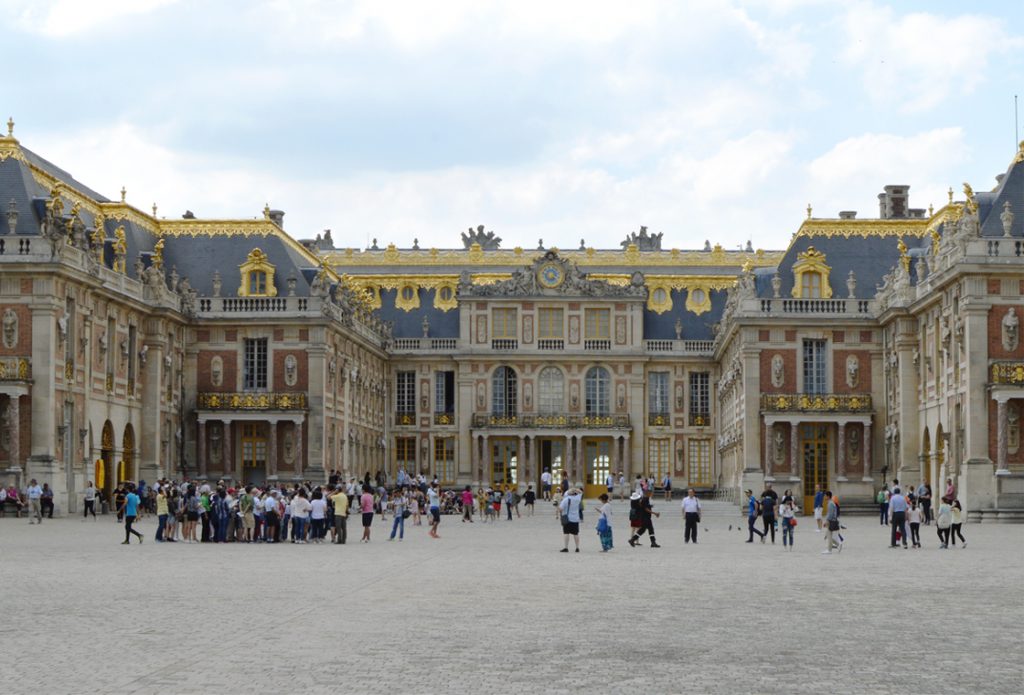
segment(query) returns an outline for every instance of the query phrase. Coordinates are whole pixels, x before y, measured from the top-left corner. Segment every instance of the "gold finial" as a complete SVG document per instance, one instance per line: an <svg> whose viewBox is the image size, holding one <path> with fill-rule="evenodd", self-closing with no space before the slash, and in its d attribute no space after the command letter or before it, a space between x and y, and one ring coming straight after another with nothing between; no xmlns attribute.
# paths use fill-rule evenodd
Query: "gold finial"
<svg viewBox="0 0 1024 695"><path fill-rule="evenodd" d="M154 202L152 206L152 214L154 218L157 216L157 204Z"/></svg>
<svg viewBox="0 0 1024 695"><path fill-rule="evenodd" d="M1024 162L1024 141L1020 141L1018 148L1018 151L1014 159L1014 163L1019 163Z"/></svg>
<svg viewBox="0 0 1024 695"><path fill-rule="evenodd" d="M263 213L264 219L270 220L270 210L269 203L265 203L265 205L263 209Z"/></svg>
<svg viewBox="0 0 1024 695"><path fill-rule="evenodd" d="M126 189L123 185L120 191L121 199L121 203L125 203L126 201Z"/></svg>
<svg viewBox="0 0 1024 695"><path fill-rule="evenodd" d="M948 194L948 204L952 204L953 200L954 192L951 186L948 190L947 192Z"/></svg>
<svg viewBox="0 0 1024 695"><path fill-rule="evenodd" d="M8 134L7 138L13 138L13 132L15 124L12 117L9 117L7 124Z"/></svg>
<svg viewBox="0 0 1024 695"><path fill-rule="evenodd" d="M807 213L807 219L811 219L812 217L812 206L809 202L806 209Z"/></svg>
<svg viewBox="0 0 1024 695"><path fill-rule="evenodd" d="M900 238L897 245L900 255L900 261L905 271L909 273L910 267L910 259L907 246L902 238Z"/></svg>

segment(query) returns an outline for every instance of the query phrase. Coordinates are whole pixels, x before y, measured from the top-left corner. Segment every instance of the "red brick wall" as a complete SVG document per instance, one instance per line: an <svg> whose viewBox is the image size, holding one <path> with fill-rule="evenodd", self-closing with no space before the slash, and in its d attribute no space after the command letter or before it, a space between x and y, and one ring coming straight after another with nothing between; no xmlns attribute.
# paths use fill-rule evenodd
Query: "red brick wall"
<svg viewBox="0 0 1024 695"><path fill-rule="evenodd" d="M31 356L31 337L32 333L31 318L31 312L26 305L0 306L0 320L8 309L12 309L18 318L18 339L13 348L7 349L0 339L0 355Z"/></svg>
<svg viewBox="0 0 1024 695"><path fill-rule="evenodd" d="M231 392L237 390L238 386L237 375L237 353L233 351L221 351L206 350L198 352L197 361L197 387L199 391L218 391ZM214 356L220 356L223 363L223 378L222 383L219 387L213 385L211 377L211 363Z"/></svg>
<svg viewBox="0 0 1024 695"><path fill-rule="evenodd" d="M273 391L292 392L306 391L308 387L308 357L305 351L297 349L274 349L273 354ZM290 354L295 357L297 365L297 379L294 386L287 386L285 379L285 358Z"/></svg>
<svg viewBox="0 0 1024 695"><path fill-rule="evenodd" d="M837 350L833 350L833 390L837 393L871 393L871 372L870 353L866 350ZM859 366L859 372L858 385L854 388L850 388L847 384L846 374L847 358L851 355L857 356Z"/></svg>
<svg viewBox="0 0 1024 695"><path fill-rule="evenodd" d="M761 391L767 393L795 393L797 388L796 373L796 351L791 349L773 349L767 350L763 349L760 353L760 377ZM772 383L772 359L777 353L783 357L784 376L782 388L775 388Z"/></svg>
<svg viewBox="0 0 1024 695"><path fill-rule="evenodd" d="M992 306L989 312L988 319L988 341L989 357L993 359L1011 359L1024 357L1024 340L1018 338L1018 348L1011 352L1004 350L1002 344L1002 320L1012 305ZM1013 306L1019 322L1018 331L1019 337L1024 321L1024 309L1020 306Z"/></svg>
<svg viewBox="0 0 1024 695"><path fill-rule="evenodd" d="M998 441L997 436L998 432L997 405L996 401L992 399L988 399L988 414L990 426L988 428L989 457L994 462L998 462ZM1007 460L1009 464L1018 464L1024 462L1024 442L1021 442L1022 446L1018 446L1017 452L1008 451ZM1015 399L1010 402L1014 403L1024 412L1024 400Z"/></svg>

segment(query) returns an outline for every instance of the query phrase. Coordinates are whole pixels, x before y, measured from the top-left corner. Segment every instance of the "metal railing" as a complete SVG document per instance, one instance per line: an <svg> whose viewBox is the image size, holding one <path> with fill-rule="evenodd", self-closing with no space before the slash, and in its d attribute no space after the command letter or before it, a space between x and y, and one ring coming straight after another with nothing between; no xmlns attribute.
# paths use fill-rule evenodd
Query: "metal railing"
<svg viewBox="0 0 1024 695"><path fill-rule="evenodd" d="M205 410L224 411L296 410L306 410L306 394L301 392L295 393L264 393L242 392L228 392L216 393L202 392L197 395L197 408Z"/></svg>
<svg viewBox="0 0 1024 695"><path fill-rule="evenodd" d="M472 427L478 428L569 429L577 428L618 429L628 429L630 425L630 417L626 415L516 415L474 414L472 418Z"/></svg>
<svg viewBox="0 0 1024 695"><path fill-rule="evenodd" d="M768 412L849 412L853 413L868 412L872 410L871 394L761 394L761 411Z"/></svg>

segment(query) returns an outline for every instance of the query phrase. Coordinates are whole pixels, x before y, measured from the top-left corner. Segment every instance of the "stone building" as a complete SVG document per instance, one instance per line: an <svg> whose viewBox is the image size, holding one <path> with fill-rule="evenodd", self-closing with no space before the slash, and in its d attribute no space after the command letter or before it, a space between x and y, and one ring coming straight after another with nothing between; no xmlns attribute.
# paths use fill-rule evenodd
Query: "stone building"
<svg viewBox="0 0 1024 695"><path fill-rule="evenodd" d="M462 248L335 247L330 232L299 242L284 232L283 213L268 208L251 220L169 219L97 193L21 145L10 133L0 140L0 196L8 224L0 226L0 470L18 485L30 476L53 484L59 509L72 511L90 479L109 491L118 480L175 476L257 482L323 479L330 473L422 472L450 485L536 484L542 469L567 475L595 495L609 473L651 476L732 499L769 481L809 498L816 484L838 491L848 509L868 504L884 480L927 481L938 491L949 477L974 518L1018 521L1024 514L1024 454L1020 446L1020 413L1024 398L1024 355L1018 325L1024 303L1024 176L1019 152L990 193L969 188L938 210L910 208L908 185L885 186L877 219L860 219L850 211L828 220L808 214L786 250L723 249L706 241L694 250L671 248L641 226L614 249L538 247L502 249L500 238L480 225L462 234Z"/></svg>

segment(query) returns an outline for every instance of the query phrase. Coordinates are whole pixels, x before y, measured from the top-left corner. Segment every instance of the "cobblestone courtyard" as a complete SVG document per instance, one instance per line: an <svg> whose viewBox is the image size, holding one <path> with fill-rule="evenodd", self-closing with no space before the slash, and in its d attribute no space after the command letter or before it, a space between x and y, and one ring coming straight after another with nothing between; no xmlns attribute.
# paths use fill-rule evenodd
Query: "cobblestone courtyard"
<svg viewBox="0 0 1024 695"><path fill-rule="evenodd" d="M122 528L108 516L96 522L62 518L31 527L24 519L0 519L4 620L0 637L6 692L252 693L257 692L433 692L1018 693L1024 690L1024 528L1004 525L967 525L968 549L939 551L933 528L923 529L923 551L890 550L876 519L850 518L843 553L822 557L823 542L808 518L797 527L796 551L785 552L780 543L748 545L724 507L707 513L698 546L684 546L677 503L655 505L664 514L656 523L661 549L627 546L626 506L618 503L615 551L602 555L588 516L580 555L558 553L562 538L550 507L539 507L537 517L486 525L444 517L439 541L428 538L425 527L407 526L404 543L387 543L384 525L377 519L372 543L341 546L284 544L279 546L156 544L152 518L138 524L147 542L122 547Z"/></svg>

